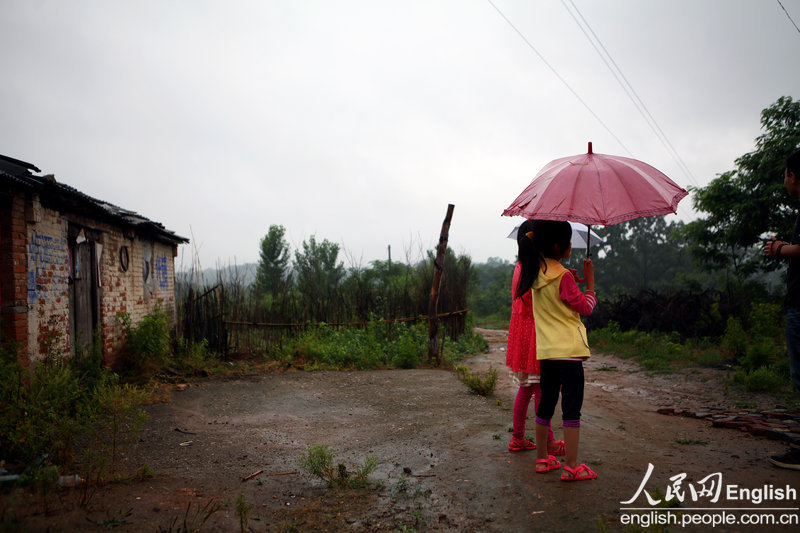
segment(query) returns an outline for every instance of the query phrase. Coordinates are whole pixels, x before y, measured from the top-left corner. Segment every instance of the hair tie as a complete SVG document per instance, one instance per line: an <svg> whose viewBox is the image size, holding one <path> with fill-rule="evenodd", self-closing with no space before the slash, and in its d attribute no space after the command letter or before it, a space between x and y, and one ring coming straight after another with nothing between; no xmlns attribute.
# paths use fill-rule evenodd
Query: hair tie
<svg viewBox="0 0 800 533"><path fill-rule="evenodd" d="M533 231L529 231L524 235L532 241L533 241Z"/></svg>

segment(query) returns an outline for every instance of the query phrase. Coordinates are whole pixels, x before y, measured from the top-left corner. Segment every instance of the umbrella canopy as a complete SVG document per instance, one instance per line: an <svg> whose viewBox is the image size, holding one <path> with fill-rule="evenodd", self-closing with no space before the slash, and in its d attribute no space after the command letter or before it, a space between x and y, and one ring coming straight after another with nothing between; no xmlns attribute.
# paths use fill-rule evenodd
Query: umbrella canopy
<svg viewBox="0 0 800 533"><path fill-rule="evenodd" d="M587 226L578 223L570 222L572 229L571 246L576 249L583 248L587 248L587 229L591 237L589 245L595 245L602 244L606 241L593 231L589 230ZM508 238L516 240L520 224L515 227L508 236Z"/></svg>
<svg viewBox="0 0 800 533"><path fill-rule="evenodd" d="M502 214L506 216L522 216L526 218L575 221L588 225L597 224L608 226L637 218L674 213L680 200L689 194L656 168L637 160L618 156L593 153L590 141L587 153L553 160L540 171L530 184Z"/></svg>

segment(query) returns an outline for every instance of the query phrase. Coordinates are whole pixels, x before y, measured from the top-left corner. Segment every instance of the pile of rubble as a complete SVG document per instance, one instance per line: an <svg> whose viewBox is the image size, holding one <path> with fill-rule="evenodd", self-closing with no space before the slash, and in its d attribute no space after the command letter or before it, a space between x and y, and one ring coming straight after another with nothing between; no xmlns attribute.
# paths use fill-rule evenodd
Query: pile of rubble
<svg viewBox="0 0 800 533"><path fill-rule="evenodd" d="M666 408L658 409L659 414L674 416L683 416L710 421L713 427L736 429L758 436L794 443L800 445L800 410L791 410L781 407L765 410L732 409L709 407L705 407L698 411L685 410L677 411L673 408Z"/></svg>

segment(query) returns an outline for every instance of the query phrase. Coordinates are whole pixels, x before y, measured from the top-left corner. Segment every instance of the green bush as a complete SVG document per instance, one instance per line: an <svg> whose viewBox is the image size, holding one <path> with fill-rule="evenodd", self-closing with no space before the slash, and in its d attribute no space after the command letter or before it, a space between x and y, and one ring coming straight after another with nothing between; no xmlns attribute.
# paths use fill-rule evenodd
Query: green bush
<svg viewBox="0 0 800 533"><path fill-rule="evenodd" d="M26 463L38 457L47 456L53 462L60 465L70 465L74 457L73 443L76 437L86 426L89 419L87 411L82 408L87 399L79 381L70 367L64 364L48 364L43 362L37 366L27 386L21 383L13 384L22 393L16 398L17 408L25 415L11 426L11 453L17 452L22 460Z"/></svg>
<svg viewBox="0 0 800 533"><path fill-rule="evenodd" d="M748 342L747 335L739 319L730 315L727 320L726 329L722 341L722 345L732 357L741 357L746 353Z"/></svg>
<svg viewBox="0 0 800 533"><path fill-rule="evenodd" d="M322 480L332 486L357 488L367 486L369 482L368 477L377 467L378 463L376 455L368 454L362 465L357 466L353 472L349 472L344 464L340 463L334 467L332 453L327 445L313 445L308 447L298 461L300 468L313 476Z"/></svg>
<svg viewBox="0 0 800 533"><path fill-rule="evenodd" d="M190 342L179 338L176 342L176 347L174 357L175 363L186 372L201 371L211 372L219 365L220 361L219 355L209 348L209 343L207 339L203 339L199 342Z"/></svg>
<svg viewBox="0 0 800 533"><path fill-rule="evenodd" d="M364 328L336 328L325 325L307 329L288 342L277 352L271 355L275 359L290 363L299 363L304 362L307 369L325 368L334 369L350 368L365 369L385 367L414 368L420 364L428 349L428 339L427 324L422 322L414 324L402 323L384 323L380 321L372 321ZM485 352L488 348L488 343L477 333L464 333L455 341L446 338L443 345L444 359L450 362L459 360L467 353Z"/></svg>
<svg viewBox="0 0 800 533"><path fill-rule="evenodd" d="M785 378L780 375L773 369L769 367L761 367L749 372L743 369L737 369L734 374L733 383L739 387L749 392L759 392L776 391L786 386L787 382Z"/></svg>
<svg viewBox="0 0 800 533"><path fill-rule="evenodd" d="M784 336L785 318L782 306L778 304L768 303L754 303L751 308L749 317L750 321L750 326L749 333L754 337L768 337L780 342Z"/></svg>
<svg viewBox="0 0 800 533"><path fill-rule="evenodd" d="M167 316L157 305L154 311L144 316L141 321L134 325L128 313L120 313L118 316L126 336L127 346L128 364L135 370L141 370L149 364L163 364L168 360L170 353L170 341L169 326Z"/></svg>
<svg viewBox="0 0 800 533"><path fill-rule="evenodd" d="M748 373L763 367L769 366L777 360L776 354L777 350L776 342L773 338L762 336L754 343L750 345L747 349L745 357L741 359L740 364Z"/></svg>
<svg viewBox="0 0 800 533"><path fill-rule="evenodd" d="M636 330L621 331L618 323L610 322L607 328L589 330L589 344L595 349L613 354L622 358L633 358L647 370L653 372L669 372L678 367L702 364L715 364L725 359L724 355L715 344L703 339L696 340L690 339L682 341L677 333L644 332Z"/></svg>
<svg viewBox="0 0 800 533"><path fill-rule="evenodd" d="M91 443L86 449L87 455L91 454L94 461L87 460L84 465L87 480L92 475L99 478L105 474L107 466L112 474L116 472L117 462L127 448L136 442L140 431L148 416L141 407L147 398L147 392L129 384L119 384L117 374L111 374L105 382L97 387L91 399L90 408L94 411L88 433Z"/></svg>
<svg viewBox="0 0 800 533"><path fill-rule="evenodd" d="M414 368L419 365L423 354L422 347L418 341L409 335L404 335L395 342L393 347L394 354L391 360L393 366L406 369Z"/></svg>
<svg viewBox="0 0 800 533"><path fill-rule="evenodd" d="M465 355L479 353L487 353L489 348L488 343L483 336L473 330L472 323L472 318L470 314L467 320L468 324L466 332L458 337L458 339L454 341L448 338L444 341L443 352L443 358L445 362L452 364L463 359ZM427 344L427 336L425 341Z"/></svg>
<svg viewBox="0 0 800 533"><path fill-rule="evenodd" d="M63 468L70 467L77 460L85 464L112 464L125 445L135 440L139 425L131 423L144 394L132 387L118 385L118 377L102 368L99 359L94 356L69 360L59 357L50 357L39 363L31 373L20 361L16 350L0 347L0 447L4 459L10 463L51 465ZM101 473L104 468L95 468Z"/></svg>
<svg viewBox="0 0 800 533"><path fill-rule="evenodd" d="M491 365L484 376L472 373L469 368L463 365L457 365L455 368L461 382L468 386L471 391L482 396L488 396L493 393L497 383L498 377L497 370Z"/></svg>

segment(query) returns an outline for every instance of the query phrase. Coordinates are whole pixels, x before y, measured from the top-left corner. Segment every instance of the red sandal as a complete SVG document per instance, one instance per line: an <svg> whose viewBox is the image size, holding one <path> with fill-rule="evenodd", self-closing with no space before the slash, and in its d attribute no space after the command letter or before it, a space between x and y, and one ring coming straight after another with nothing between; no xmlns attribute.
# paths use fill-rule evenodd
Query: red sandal
<svg viewBox="0 0 800 533"><path fill-rule="evenodd" d="M586 464L580 464L574 469L564 464L564 471L561 476L561 481L569 481L590 480L597 479L597 474L590 469Z"/></svg>
<svg viewBox="0 0 800 533"><path fill-rule="evenodd" d="M547 473L548 471L557 469L561 467L561 463L552 455L548 455L547 459L538 459L536 462L536 473Z"/></svg>
<svg viewBox="0 0 800 533"><path fill-rule="evenodd" d="M565 455L565 442L562 440L555 440L548 443L548 454L561 456Z"/></svg>
<svg viewBox="0 0 800 533"><path fill-rule="evenodd" d="M510 443L508 448L510 452L515 452L535 450L536 446L534 442L526 438L518 438L512 436Z"/></svg>

